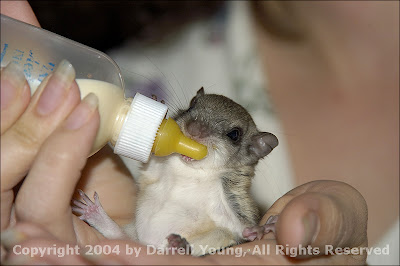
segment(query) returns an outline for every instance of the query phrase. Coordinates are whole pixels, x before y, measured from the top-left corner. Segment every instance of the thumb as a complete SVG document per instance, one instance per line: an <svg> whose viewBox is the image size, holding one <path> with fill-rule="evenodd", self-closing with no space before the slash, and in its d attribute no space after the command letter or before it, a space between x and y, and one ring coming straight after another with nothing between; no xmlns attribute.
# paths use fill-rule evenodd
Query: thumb
<svg viewBox="0 0 400 266"><path fill-rule="evenodd" d="M310 244L313 248L318 247L321 254L325 254L326 248L329 247L334 250L336 248L367 246L367 208L365 200L358 191L346 183L326 180L328 181L316 181L305 184L293 190L277 201L271 208L272 213L280 213L278 221L276 225L276 237L279 244L293 248L301 246L306 247ZM300 257L307 257L313 254L308 254ZM283 204L277 203L282 199Z"/></svg>

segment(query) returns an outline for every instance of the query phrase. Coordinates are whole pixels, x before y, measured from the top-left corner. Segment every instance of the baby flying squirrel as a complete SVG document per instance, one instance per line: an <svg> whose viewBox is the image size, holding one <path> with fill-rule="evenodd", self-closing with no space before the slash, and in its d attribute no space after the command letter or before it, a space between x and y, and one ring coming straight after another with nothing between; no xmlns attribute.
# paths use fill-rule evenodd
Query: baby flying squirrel
<svg viewBox="0 0 400 266"><path fill-rule="evenodd" d="M144 244L149 244L161 248L176 248L190 246L191 254L197 256L207 254L211 249L216 250L258 238L270 231L274 231L274 224L278 217L271 217L264 226L257 226L260 219L258 208L249 193L252 179L255 173L255 167L259 160L271 152L278 144L278 140L273 134L258 131L252 118L243 107L226 97L213 94L205 94L202 87L191 101L188 109L180 111L174 118L185 135L208 147L208 155L199 161L177 154L166 157L153 157L142 169L138 182L139 190L135 220L121 229L103 210L96 192L94 204L81 190L79 193L86 203L74 200L73 212L81 214L80 218L88 223L108 238L122 238L127 236Z"/></svg>

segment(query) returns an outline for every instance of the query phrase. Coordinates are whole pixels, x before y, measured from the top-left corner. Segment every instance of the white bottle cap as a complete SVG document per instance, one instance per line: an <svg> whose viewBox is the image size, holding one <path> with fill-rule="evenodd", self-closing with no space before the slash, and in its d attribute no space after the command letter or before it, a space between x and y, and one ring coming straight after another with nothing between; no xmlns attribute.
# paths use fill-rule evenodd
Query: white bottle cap
<svg viewBox="0 0 400 266"><path fill-rule="evenodd" d="M155 138L158 130L167 112L168 108L166 105L138 93L136 93L135 97L134 97L124 123L122 127L114 148L114 153L124 156L146 163L149 159Z"/></svg>

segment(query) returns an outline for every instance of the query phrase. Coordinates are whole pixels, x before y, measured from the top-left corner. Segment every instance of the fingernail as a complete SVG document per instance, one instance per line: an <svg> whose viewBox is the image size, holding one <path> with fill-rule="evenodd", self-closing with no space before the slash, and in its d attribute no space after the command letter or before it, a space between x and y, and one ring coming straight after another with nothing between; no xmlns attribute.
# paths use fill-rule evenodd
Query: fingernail
<svg viewBox="0 0 400 266"><path fill-rule="evenodd" d="M316 213L312 212L308 212L303 218L304 234L303 240L303 244L306 246L312 244L315 240L318 234L319 230L319 219Z"/></svg>
<svg viewBox="0 0 400 266"><path fill-rule="evenodd" d="M16 97L25 84L26 80L22 68L17 64L11 61L1 72L1 110L5 109Z"/></svg>
<svg viewBox="0 0 400 266"><path fill-rule="evenodd" d="M14 246L16 244L21 242L27 238L27 236L23 233L14 229L15 228L11 228L6 230L1 233L1 244L6 248L10 248Z"/></svg>
<svg viewBox="0 0 400 266"><path fill-rule="evenodd" d="M38 102L37 108L37 112L41 115L46 115L50 113L56 109L61 104L75 77L75 71L72 65L66 60L62 60L58 65L56 69L53 73L43 91Z"/></svg>
<svg viewBox="0 0 400 266"><path fill-rule="evenodd" d="M88 120L93 112L97 109L98 105L98 98L95 94L91 93L89 93L74 110L67 119L65 123L66 128L70 129L71 130L75 130L81 128Z"/></svg>

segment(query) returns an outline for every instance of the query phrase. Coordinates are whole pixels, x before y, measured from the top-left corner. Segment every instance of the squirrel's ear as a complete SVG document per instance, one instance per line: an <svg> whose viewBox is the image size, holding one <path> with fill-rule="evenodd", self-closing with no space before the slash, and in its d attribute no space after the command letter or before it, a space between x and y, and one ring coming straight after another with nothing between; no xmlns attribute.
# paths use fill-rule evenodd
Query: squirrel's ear
<svg viewBox="0 0 400 266"><path fill-rule="evenodd" d="M202 87L197 91L197 95L195 96L203 96L205 94L204 89L204 87Z"/></svg>
<svg viewBox="0 0 400 266"><path fill-rule="evenodd" d="M197 94L192 98L190 102L189 109L193 107L197 102L198 98L204 95L205 93L204 94L204 89L202 86L197 92Z"/></svg>
<svg viewBox="0 0 400 266"><path fill-rule="evenodd" d="M249 151L255 155L260 159L264 157L270 153L274 148L278 146L279 142L276 136L270 133L266 132L259 132L259 133L253 136L249 147Z"/></svg>

